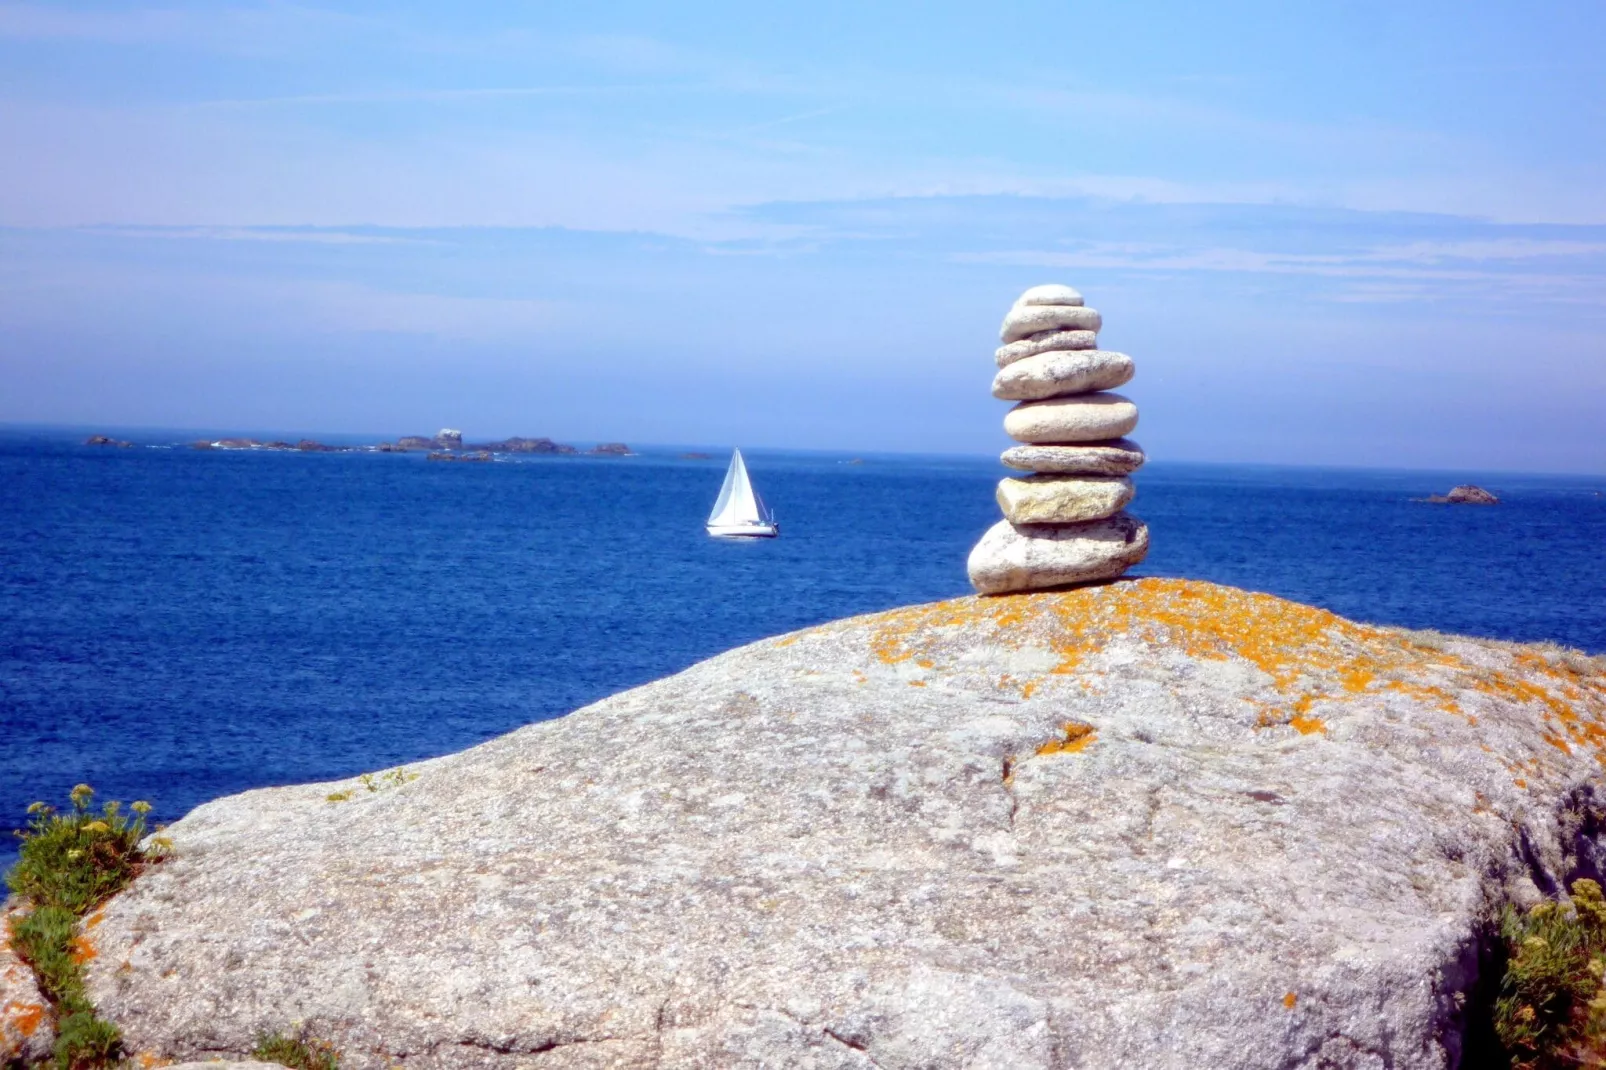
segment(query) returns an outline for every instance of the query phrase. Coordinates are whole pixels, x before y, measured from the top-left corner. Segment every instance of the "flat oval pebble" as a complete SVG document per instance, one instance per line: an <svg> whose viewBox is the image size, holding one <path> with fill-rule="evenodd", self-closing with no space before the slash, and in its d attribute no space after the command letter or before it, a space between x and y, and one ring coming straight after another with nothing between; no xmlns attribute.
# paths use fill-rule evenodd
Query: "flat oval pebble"
<svg viewBox="0 0 1606 1070"><path fill-rule="evenodd" d="M1134 483L1125 477L1087 477L1060 475L1033 475L1022 478L1005 478L998 484L996 499L1007 520L1014 524L1063 524L1078 523L1111 517L1131 502L1135 494Z"/></svg>
<svg viewBox="0 0 1606 1070"><path fill-rule="evenodd" d="M1094 349L1073 351L1050 351L1016 361L999 371L992 383L993 397L1005 400L1033 400L1112 389L1129 381L1134 375L1134 363L1127 354Z"/></svg>
<svg viewBox="0 0 1606 1070"><path fill-rule="evenodd" d="M1145 558L1148 547L1148 529L1140 520L1124 512L1109 518L1075 525L1015 525L1004 519L988 530L969 555L966 568L973 587L982 594L1002 594L1115 578Z"/></svg>
<svg viewBox="0 0 1606 1070"><path fill-rule="evenodd" d="M1080 306L1084 304L1083 295L1072 287L1060 284L1046 284L1029 288L1014 302L1018 306L1024 305L1045 306L1055 305L1064 306Z"/></svg>
<svg viewBox="0 0 1606 1070"><path fill-rule="evenodd" d="M995 352L996 365L1001 368L1020 360L1049 351L1068 351L1094 349L1097 345L1097 332L1091 330L1043 331L999 348Z"/></svg>
<svg viewBox="0 0 1606 1070"><path fill-rule="evenodd" d="M1142 466L1146 458L1140 446L1129 439L1116 439L1108 442L1094 442L1072 445L1020 445L1009 448L1001 456L1002 463L1011 468L1040 473L1114 476L1129 474Z"/></svg>
<svg viewBox="0 0 1606 1070"><path fill-rule="evenodd" d="M1099 330L1102 323L1099 313L1094 309L1077 306L1049 305L1015 305L1006 314L1001 330L1001 341L1007 344L1040 332L1052 330Z"/></svg>
<svg viewBox="0 0 1606 1070"><path fill-rule="evenodd" d="M1022 402L1005 414L1004 429L1015 440L1030 443L1067 443L1090 442L1123 437L1137 426L1138 412L1136 405L1124 396L1113 393L1094 393L1074 396Z"/></svg>

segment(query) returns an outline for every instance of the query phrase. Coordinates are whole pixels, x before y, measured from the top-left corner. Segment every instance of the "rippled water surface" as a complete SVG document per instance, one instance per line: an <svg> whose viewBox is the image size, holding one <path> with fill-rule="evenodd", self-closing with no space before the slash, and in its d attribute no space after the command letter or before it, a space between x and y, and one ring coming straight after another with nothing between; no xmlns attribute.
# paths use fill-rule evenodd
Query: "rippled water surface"
<svg viewBox="0 0 1606 1070"><path fill-rule="evenodd" d="M165 820L217 795L269 784L332 778L452 751L682 668L740 643L838 617L968 592L962 566L970 545L997 516L991 489L1001 470L986 459L845 457L747 452L754 479L784 525L781 539L754 543L709 540L700 527L722 479L725 460L682 460L674 450L629 459L541 458L486 464L430 464L419 455L259 453L149 448L177 438L145 435L139 449L86 448L73 437L6 432L0 438L0 823L18 823L27 804L88 780L107 797L149 798ZM1606 650L1606 479L1189 466L1155 463L1141 471L1135 511L1151 524L1154 551L1139 573L1192 576L1275 593L1366 620ZM1409 500L1470 477L1503 497L1498 508L1440 507Z"/></svg>

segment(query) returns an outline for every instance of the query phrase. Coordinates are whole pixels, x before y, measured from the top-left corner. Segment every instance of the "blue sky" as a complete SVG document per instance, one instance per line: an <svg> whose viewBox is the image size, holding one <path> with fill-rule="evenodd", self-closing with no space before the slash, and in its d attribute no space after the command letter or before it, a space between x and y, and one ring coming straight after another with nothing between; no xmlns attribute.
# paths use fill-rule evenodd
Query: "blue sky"
<svg viewBox="0 0 1606 1070"><path fill-rule="evenodd" d="M1141 440L1155 458L1606 472L1606 8L1599 3L1100 4L238 5L0 4L0 421L396 434L451 425L482 435L979 453L1002 446L1002 405L987 395L998 320L1019 289L1045 280L1076 284L1106 316L1102 342L1136 357Z"/></svg>

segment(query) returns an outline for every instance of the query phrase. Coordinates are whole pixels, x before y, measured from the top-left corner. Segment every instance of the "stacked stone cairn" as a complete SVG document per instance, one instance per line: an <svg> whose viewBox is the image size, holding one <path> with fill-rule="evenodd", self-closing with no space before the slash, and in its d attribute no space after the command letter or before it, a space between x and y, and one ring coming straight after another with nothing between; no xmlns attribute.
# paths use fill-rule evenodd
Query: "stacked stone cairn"
<svg viewBox="0 0 1606 1070"><path fill-rule="evenodd" d="M996 398L1019 402L1004 417L1005 432L1020 443L1002 453L1003 464L1030 474L1002 479L996 496L1005 518L987 532L969 555L968 572L973 586L982 594L1000 594L1112 579L1143 559L1149 546L1147 526L1123 510L1136 493L1129 477L1146 459L1139 445L1123 437L1137 426L1137 408L1127 397L1109 391L1131 380L1135 366L1127 354L1097 349L1100 313L1084 306L1082 294L1065 285L1042 285L1027 290L1008 311L1003 324L992 391Z"/></svg>

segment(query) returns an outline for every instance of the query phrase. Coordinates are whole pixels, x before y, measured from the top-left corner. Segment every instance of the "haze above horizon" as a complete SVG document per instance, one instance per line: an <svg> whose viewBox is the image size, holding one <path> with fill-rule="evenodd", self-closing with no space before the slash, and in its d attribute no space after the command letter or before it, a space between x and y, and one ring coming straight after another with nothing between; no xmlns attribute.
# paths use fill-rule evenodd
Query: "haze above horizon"
<svg viewBox="0 0 1606 1070"><path fill-rule="evenodd" d="M479 435L972 454L999 448L1003 405L988 396L998 320L1020 289L1046 280L1074 284L1106 318L1100 344L1135 356L1140 440L1156 460L1606 473L1606 63L1606 7L1583 0L1528 9L1492 4L998 5L623 5L511 10L496 4L0 3L0 421L121 427L320 428L355 434L461 426Z"/></svg>

